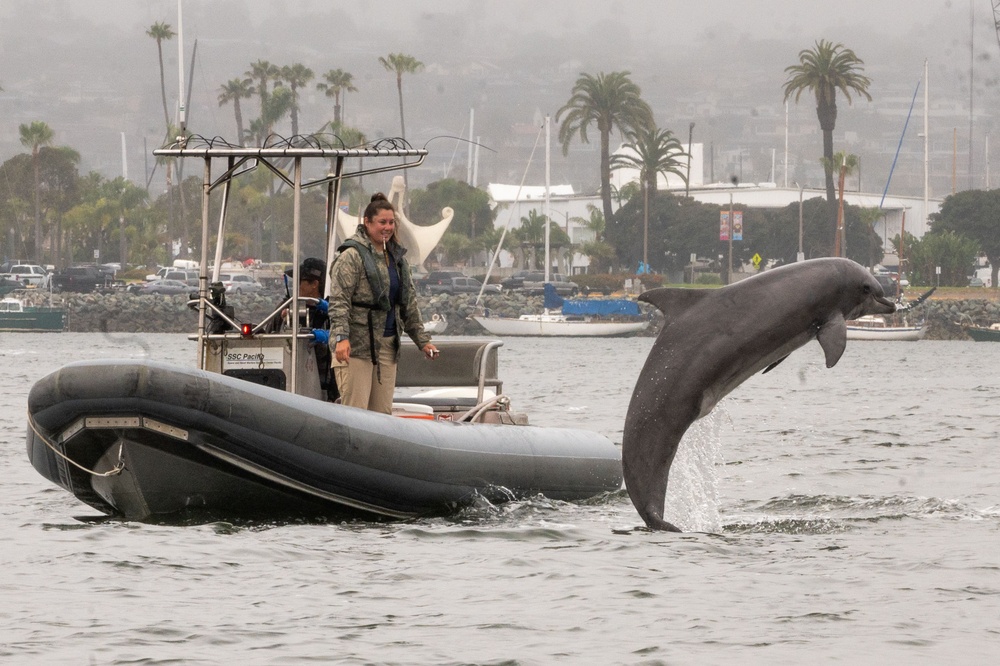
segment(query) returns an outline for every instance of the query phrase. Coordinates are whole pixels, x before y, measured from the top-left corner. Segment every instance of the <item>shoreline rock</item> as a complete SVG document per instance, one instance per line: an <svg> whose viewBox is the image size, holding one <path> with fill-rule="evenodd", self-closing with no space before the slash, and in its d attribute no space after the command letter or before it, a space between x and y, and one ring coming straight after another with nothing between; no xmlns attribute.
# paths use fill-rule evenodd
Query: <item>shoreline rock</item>
<svg viewBox="0 0 1000 666"><path fill-rule="evenodd" d="M67 330L71 332L138 332L193 333L197 327L197 313L188 306L188 296L139 295L122 292L81 294L65 292L51 295L52 306L67 310ZM984 299L963 300L930 300L915 309L915 316L924 318L928 329L926 340L969 340L960 323L987 325L1000 321L1000 303ZM418 302L423 318L429 321L433 314L443 315L449 323L444 335L487 335L480 325L467 317L477 312L476 295L453 295L419 296ZM233 295L227 298L228 304L234 307L237 321L255 323L267 316L282 300L282 294L266 291L256 294ZM542 311L542 298L514 293L484 296L483 305L493 314L512 317ZM33 290L20 290L12 294L30 305L44 306L49 304L49 293ZM663 323L663 315L649 306L643 305L643 310L653 318L653 325L640 335L649 337L657 335Z"/></svg>

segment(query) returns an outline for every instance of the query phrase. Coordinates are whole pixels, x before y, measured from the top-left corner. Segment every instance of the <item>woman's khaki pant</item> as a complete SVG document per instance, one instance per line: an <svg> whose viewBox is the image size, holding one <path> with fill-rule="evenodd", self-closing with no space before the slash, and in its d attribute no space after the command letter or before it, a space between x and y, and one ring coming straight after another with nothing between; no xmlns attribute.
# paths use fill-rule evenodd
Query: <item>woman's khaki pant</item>
<svg viewBox="0 0 1000 666"><path fill-rule="evenodd" d="M348 363L340 363L334 360L332 364L342 404L387 414L391 412L396 376L396 361L391 338L384 338L379 353L381 384L376 375L376 369L369 358L351 357Z"/></svg>

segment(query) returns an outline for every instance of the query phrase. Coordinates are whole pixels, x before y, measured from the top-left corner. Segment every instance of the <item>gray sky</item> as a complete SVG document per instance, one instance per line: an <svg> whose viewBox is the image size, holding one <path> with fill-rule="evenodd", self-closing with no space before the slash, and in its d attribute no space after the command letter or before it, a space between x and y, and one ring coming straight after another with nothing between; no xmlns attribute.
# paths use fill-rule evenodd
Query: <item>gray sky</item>
<svg viewBox="0 0 1000 666"><path fill-rule="evenodd" d="M418 146L439 135L463 133L471 107L476 109L478 135L498 153L484 156L486 177L508 180L515 168L502 162L514 126L532 123L538 113L554 113L568 99L574 79L582 72L629 70L656 112L658 122L681 136L696 121L700 139L720 151L737 149L755 129L739 121L740 114L761 118L781 107L784 69L820 38L844 43L864 59L874 103L841 104L838 129L885 144L869 162L883 170L903 120L879 118L890 110L907 104L928 57L933 101L941 108L938 134L943 146L961 131L968 151L970 8L974 11L974 137L992 131L1000 58L990 1L845 0L835 3L807 0L605 1L473 0L306 0L215 0L208 2L185 1L184 10L186 60L196 39L199 47L192 84L191 130L205 135L235 138L232 107L217 105L218 87L262 58L280 65L302 62L319 74L338 67L353 73L358 90L345 98L346 120L372 137L399 134L395 79L380 67L377 57L403 51L426 63L428 71L404 79L408 138ZM140 181L143 161L162 135L163 124L155 43L144 32L154 21L177 25L177 0L1 0L0 9L0 112L0 160L21 152L17 124L42 119L56 130L56 143L76 148L84 155L84 167L113 177L120 168L120 133L125 132L132 179ZM302 129L311 130L332 118L332 103L310 85L301 102ZM805 99L790 110L791 123L801 125L805 153L815 152L819 134L812 102ZM177 40L164 44L167 90L173 107L177 97ZM740 106L731 116L699 117L698 103L704 99ZM561 167L566 180L586 178L573 160L588 161L586 146ZM429 145L442 172L457 146L439 141ZM760 181L763 159L747 154ZM250 100L244 112L249 120L258 112ZM468 74L474 62L483 66L478 75Z"/></svg>

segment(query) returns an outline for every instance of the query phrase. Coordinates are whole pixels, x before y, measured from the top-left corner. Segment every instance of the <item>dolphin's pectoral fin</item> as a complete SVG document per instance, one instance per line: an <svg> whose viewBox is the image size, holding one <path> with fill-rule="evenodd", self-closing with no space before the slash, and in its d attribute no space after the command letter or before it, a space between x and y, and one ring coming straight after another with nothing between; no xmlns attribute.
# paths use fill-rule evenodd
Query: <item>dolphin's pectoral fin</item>
<svg viewBox="0 0 1000 666"><path fill-rule="evenodd" d="M840 359L846 348L846 322L842 315L838 312L819 327L817 338L824 352L827 367L832 368Z"/></svg>
<svg viewBox="0 0 1000 666"><path fill-rule="evenodd" d="M772 363L766 368L763 370L762 374L766 374L776 367L786 359L788 358L787 354L786 356Z"/></svg>

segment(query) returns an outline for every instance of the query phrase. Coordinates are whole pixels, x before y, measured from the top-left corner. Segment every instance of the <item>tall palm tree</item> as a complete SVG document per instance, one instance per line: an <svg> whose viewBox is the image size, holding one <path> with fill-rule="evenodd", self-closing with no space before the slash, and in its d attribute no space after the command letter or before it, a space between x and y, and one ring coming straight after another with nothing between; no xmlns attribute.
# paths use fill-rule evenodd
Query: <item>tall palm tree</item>
<svg viewBox="0 0 1000 666"><path fill-rule="evenodd" d="M309 83L315 76L313 70L299 63L289 66L281 67L281 76L284 81L287 82L291 91L291 102L292 100L291 113L292 135L296 136L299 132L298 113L299 109L298 102L298 89Z"/></svg>
<svg viewBox="0 0 1000 666"><path fill-rule="evenodd" d="M34 250L36 263L42 264L42 228L41 224L39 151L41 147L51 145L55 132L43 121L34 121L29 124L21 124L19 128L21 145L31 148L34 179Z"/></svg>
<svg viewBox="0 0 1000 666"><path fill-rule="evenodd" d="M616 128L624 132L653 126L653 116L651 108L641 97L641 90L630 78L630 71L621 71L608 74L600 73L596 76L582 73L574 85L570 99L556 114L556 122L565 114L565 118L559 128L559 140L562 145L564 155L568 153L569 143L577 133L582 143L589 143L587 131L592 125L596 125L600 138L600 170L601 194L606 222L611 223L613 219L610 178L610 135Z"/></svg>
<svg viewBox="0 0 1000 666"><path fill-rule="evenodd" d="M220 93L218 98L219 106L232 102L234 109L236 123L238 132L237 136L237 140L240 145L245 145L245 135L241 104L241 99L249 99L255 92L252 78L235 78L220 86Z"/></svg>
<svg viewBox="0 0 1000 666"><path fill-rule="evenodd" d="M341 69L333 69L328 71L323 75L324 81L317 83L316 86L318 90L325 91L326 97L334 97L334 118L333 122L338 125L342 122L341 111L341 94L348 92L356 92L357 88L353 84L353 75Z"/></svg>
<svg viewBox="0 0 1000 666"><path fill-rule="evenodd" d="M411 56L399 53L391 53L386 57L379 57L379 61L387 71L395 73L398 95L401 129L401 139L406 140L405 130L404 111L402 88L402 74L413 74L423 69L425 64ZM409 198L408 179L408 170L403 170L405 197ZM404 199L403 205L405 211L408 206Z"/></svg>
<svg viewBox="0 0 1000 666"><path fill-rule="evenodd" d="M401 138L405 139L405 126L402 87L402 78L403 74L410 74L418 72L424 68L424 64L411 56L399 53L391 53L386 57L379 57L379 61L386 70L396 74L396 79L399 105L401 129Z"/></svg>
<svg viewBox="0 0 1000 666"><path fill-rule="evenodd" d="M796 104L804 91L812 91L816 100L816 110L823 136L823 152L827 198L831 208L836 199L833 177L833 133L837 117L836 97L838 89L852 104L852 93L872 101L868 90L871 80L862 73L864 64L852 50L826 40L819 40L813 49L802 50L799 54L799 63L785 68L788 78L783 85L785 102L793 96Z"/></svg>
<svg viewBox="0 0 1000 666"><path fill-rule="evenodd" d="M261 118L265 117L269 98L269 83L280 76L280 69L275 65L265 60L259 60L251 64L250 69L245 72L245 76L253 79L256 83L255 88L260 100Z"/></svg>
<svg viewBox="0 0 1000 666"><path fill-rule="evenodd" d="M175 35L170 25L162 22L155 22L146 32L147 35L155 40L157 45L159 66L161 85L161 95L163 107L165 126L170 126L170 115L168 109L165 88L165 79L162 46L162 42L171 40Z"/></svg>
<svg viewBox="0 0 1000 666"><path fill-rule="evenodd" d="M629 142L623 146L630 152L615 154L611 159L611 169L633 168L638 169L640 186L643 197L644 217L643 262L648 268L648 246L649 204L651 199L655 199L658 177L661 173L665 175L671 173L678 175L687 183L685 168L687 161L681 158L688 157L679 141L670 130L649 126L632 131L628 135Z"/></svg>

